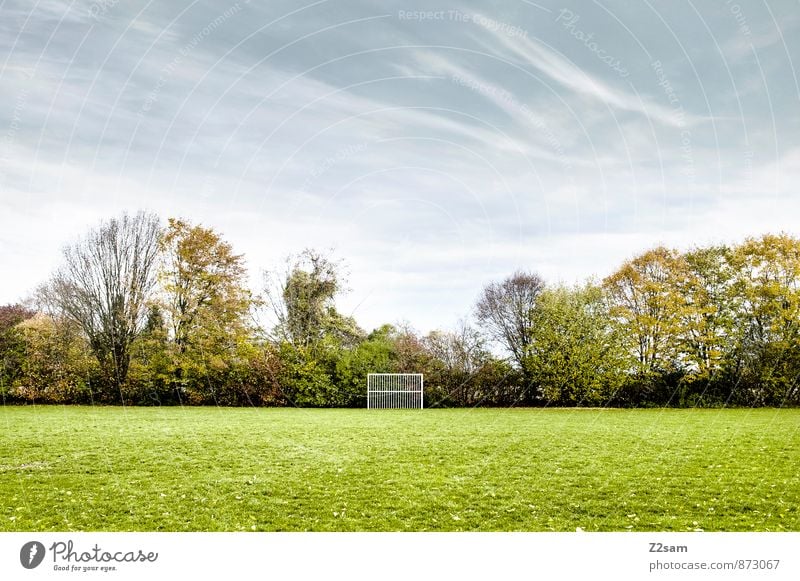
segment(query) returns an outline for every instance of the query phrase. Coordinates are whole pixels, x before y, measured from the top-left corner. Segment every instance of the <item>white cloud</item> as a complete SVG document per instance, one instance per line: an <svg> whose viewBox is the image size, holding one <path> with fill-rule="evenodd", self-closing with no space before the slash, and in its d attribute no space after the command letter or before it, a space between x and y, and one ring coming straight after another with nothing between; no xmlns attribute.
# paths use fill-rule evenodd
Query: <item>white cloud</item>
<svg viewBox="0 0 800 581"><path fill-rule="evenodd" d="M556 51L540 42L524 37L511 37L500 32L492 32L495 42L521 59L523 64L532 66L558 85L571 91L616 109L638 113L659 123L674 127L681 127L684 123L693 124L703 120L697 116L687 115L682 119L676 116L675 110L641 98L636 95L619 89L580 68Z"/></svg>
<svg viewBox="0 0 800 581"><path fill-rule="evenodd" d="M673 111L637 89L643 77L648 88L655 84L647 55L625 55L632 75L627 86L610 71L585 72L562 54L570 35L548 35L544 20L519 21L531 39L448 23L409 23L387 18L364 25L369 35L338 28L300 41L264 61L263 56L296 39L292 19L252 35L239 49L227 52L265 23L281 16L276 6L245 7L229 25L204 38L178 66L170 66L186 42L180 31L197 29L190 22L211 20L226 7L208 2L192 8L192 20L172 23L154 10L133 22L121 3L88 36L86 50L73 56L68 68L52 50L39 61L45 39L22 35L2 74L0 117L0 251L4 257L0 303L17 299L45 278L57 261L60 248L104 217L142 207L204 223L219 230L248 260L254 288L260 287L260 269L308 246L332 247L350 264L352 293L341 301L367 327L404 318L423 330L450 325L468 313L482 285L519 268L538 270L550 281L572 282L592 274L604 277L624 259L658 242L685 248L702 241L730 241L769 230L797 228L800 142L793 116L762 91L748 92L743 107L749 118L717 127L694 114L678 122ZM697 59L703 87L681 86L685 107L711 100L716 120L740 113L729 93L731 84ZM762 76L772 95L791 94L795 83L778 59L762 71L739 62L736 81ZM664 45L657 50L676 77L696 78L678 49ZM71 22L55 31L53 46L71 46L93 23ZM312 8L296 15L304 32L329 26L330 14ZM50 25L67 4L49 0L40 14L31 13L31 26ZM372 15L363 5L341 6L343 20ZM714 42L691 37L690 48L707 55ZM18 34L0 26L0 46L11 46ZM617 11L629 27L653 25ZM681 129L690 130L690 153L683 151ZM104 53L127 29L131 39ZM142 107L156 86L159 94L143 115ZM30 12L17 5L9 23ZM760 29L770 31L769 18L762 16ZM773 128L770 114L785 121Z"/></svg>

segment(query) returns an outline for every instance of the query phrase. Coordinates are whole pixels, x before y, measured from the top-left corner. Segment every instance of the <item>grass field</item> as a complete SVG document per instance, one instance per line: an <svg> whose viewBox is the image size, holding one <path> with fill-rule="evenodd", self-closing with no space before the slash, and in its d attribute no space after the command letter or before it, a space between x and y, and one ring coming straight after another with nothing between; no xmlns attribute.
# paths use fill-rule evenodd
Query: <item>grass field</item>
<svg viewBox="0 0 800 581"><path fill-rule="evenodd" d="M266 409L62 407L0 407L0 531L102 530L117 531L275 531L298 530L331 531L457 530L512 531L688 531L800 531L800 410L636 410L498 409L401 411Z"/></svg>

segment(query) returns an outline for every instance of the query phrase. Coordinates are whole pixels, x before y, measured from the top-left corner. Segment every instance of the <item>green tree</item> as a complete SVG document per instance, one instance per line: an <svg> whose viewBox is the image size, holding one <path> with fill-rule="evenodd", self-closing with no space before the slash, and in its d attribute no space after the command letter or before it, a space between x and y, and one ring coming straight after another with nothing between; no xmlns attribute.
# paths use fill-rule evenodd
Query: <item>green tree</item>
<svg viewBox="0 0 800 581"><path fill-rule="evenodd" d="M150 306L146 326L131 347L132 358L127 380L123 392L123 396L127 403L142 405L158 405L176 403L180 398L180 394L175 389L174 381L175 375L175 360L169 341L169 334L161 307L157 303Z"/></svg>
<svg viewBox="0 0 800 581"><path fill-rule="evenodd" d="M325 362L316 353L311 353L309 348L304 346L296 346L287 342L282 342L279 348L280 369L278 379L283 395L289 405L300 407L331 407L339 404L339 391L335 386L329 373Z"/></svg>
<svg viewBox="0 0 800 581"><path fill-rule="evenodd" d="M20 323L33 317L36 312L20 304L10 305L0 306L0 394L3 403L9 395L9 389L20 373L24 360L25 346L21 330L17 327Z"/></svg>
<svg viewBox="0 0 800 581"><path fill-rule="evenodd" d="M319 251L307 248L300 255L288 258L285 272L269 272L265 274L267 302L276 320L275 333L277 340L289 343L298 348L310 349L313 353L326 344L323 340L328 339L327 344L353 346L365 335L352 317L343 316L336 309L335 300L343 291L346 283L342 265Z"/></svg>
<svg viewBox="0 0 800 581"><path fill-rule="evenodd" d="M332 366L334 370L332 379L337 388L336 403L346 407L366 407L366 378L369 373L389 373L394 371L395 346L392 340L393 328L389 324L375 330L354 347L343 349L335 353Z"/></svg>
<svg viewBox="0 0 800 581"><path fill-rule="evenodd" d="M575 288L559 287L546 289L540 295L531 316L531 341L524 363L529 375L541 391L542 396L546 401L563 405L597 405L610 401L625 379L626 354L621 339L611 322L602 290L593 284Z"/></svg>

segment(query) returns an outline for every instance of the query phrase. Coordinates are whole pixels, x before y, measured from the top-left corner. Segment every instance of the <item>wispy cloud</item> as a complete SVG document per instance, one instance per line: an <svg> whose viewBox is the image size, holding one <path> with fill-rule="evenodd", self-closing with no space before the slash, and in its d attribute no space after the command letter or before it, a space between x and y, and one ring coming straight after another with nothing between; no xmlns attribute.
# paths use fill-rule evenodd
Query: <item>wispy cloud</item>
<svg viewBox="0 0 800 581"><path fill-rule="evenodd" d="M674 127L680 127L702 121L702 117L687 115L682 119L677 117L674 110L649 100L644 100L632 92L617 88L580 68L551 47L531 38L523 37L512 37L489 30L494 42L486 47L498 46L517 57L523 66L532 67L545 75L548 80L572 92L606 105L611 108L641 114L659 123Z"/></svg>
<svg viewBox="0 0 800 581"><path fill-rule="evenodd" d="M350 263L352 294L342 302L367 327L403 318L424 330L447 325L468 313L482 284L520 267L539 271L549 280L569 280L602 274L644 247L661 242L683 247L705 239L731 239L767 229L796 229L800 126L796 118L797 89L792 71L800 46L788 33L794 22L782 5L746 10L757 54L771 56L759 66L742 56L742 36L730 14L721 9L708 15L708 27L720 33L714 39L695 34L689 12L668 31L625 6L595 14L590 26L611 54L624 57L629 76L621 78L586 49L536 7L470 3L444 7L509 25L487 26L450 20L416 21L395 16L408 2L376 7L367 3L321 3L301 9L273 4L210 2L186 4L46 0L35 5L9 0L3 4L0 38L6 64L0 71L0 249L5 261L0 274L0 302L14 301L34 288L56 263L60 247L103 216L143 207L215 226L248 258L255 289L260 269L305 246L332 247ZM651 67L651 55L659 55L680 99L682 118ZM736 65L719 75L719 49ZM621 22L639 38L634 42L619 33ZM695 61L674 44L673 31Z"/></svg>

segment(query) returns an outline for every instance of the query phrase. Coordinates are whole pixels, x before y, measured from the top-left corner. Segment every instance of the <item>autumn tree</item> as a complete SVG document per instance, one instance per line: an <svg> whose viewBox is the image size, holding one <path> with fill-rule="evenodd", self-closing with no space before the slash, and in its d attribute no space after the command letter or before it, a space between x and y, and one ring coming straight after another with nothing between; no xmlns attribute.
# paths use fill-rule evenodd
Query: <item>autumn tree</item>
<svg viewBox="0 0 800 581"><path fill-rule="evenodd" d="M172 338L179 351L183 353L192 345L208 339L205 335L239 330L245 325L251 302L251 296L246 287L246 271L243 256L234 253L231 245L212 229L171 218L160 242L164 255L164 261L160 276L166 298L166 317L172 333Z"/></svg>
<svg viewBox="0 0 800 581"><path fill-rule="evenodd" d="M16 398L25 401L43 403L87 403L98 399L103 400L107 399L103 393L92 393L91 378L95 375L97 362L79 325L66 317L54 317L44 314L38 314L20 323L17 327L20 334L23 348L23 356L20 371L13 383L11 394Z"/></svg>
<svg viewBox="0 0 800 581"><path fill-rule="evenodd" d="M146 319L147 307L157 280L157 261L159 250L160 225L158 217L151 213L140 212L134 216L124 215L103 222L74 244L66 247L63 252L63 264L56 272L49 283L43 287L41 296L51 309L75 322L84 332L106 378L118 394L126 379L131 359L130 347L141 331Z"/></svg>
<svg viewBox="0 0 800 581"><path fill-rule="evenodd" d="M744 383L738 391L746 403L781 403L787 400L795 401L800 398L798 387L800 378L800 240L784 234L751 238L734 248L731 258L735 273L733 286L737 309L736 314L737 340L732 359L734 381Z"/></svg>
<svg viewBox="0 0 800 581"><path fill-rule="evenodd" d="M227 369L239 342L247 338L250 328L248 317L252 301L251 296L246 287L246 270L242 256L234 253L231 245L212 229L171 218L160 241L164 258L160 274L165 306L164 314L178 358L177 371L182 382L187 370L206 380L210 370L223 371Z"/></svg>
<svg viewBox="0 0 800 581"><path fill-rule="evenodd" d="M783 234L779 235L766 235L758 239L750 238L735 248L731 259L736 272L735 289L741 299L739 307L743 325L753 341L763 344L772 341L790 341L796 338L800 327L800 240Z"/></svg>
<svg viewBox="0 0 800 581"><path fill-rule="evenodd" d="M689 275L687 264L680 254L664 247L658 247L624 263L621 268L602 282L608 297L610 308L610 315L618 321L631 353L635 358L636 370L641 373L658 372L673 368L680 363L680 335L685 301L681 289Z"/></svg>
<svg viewBox="0 0 800 581"><path fill-rule="evenodd" d="M34 310L22 304L9 304L0 306L0 337L11 330L24 320L32 318L36 314Z"/></svg>
<svg viewBox="0 0 800 581"><path fill-rule="evenodd" d="M737 301L733 293L735 271L731 263L731 249L723 245L691 249L682 256L689 272L676 283L685 303L680 313L680 339L685 361L694 379L707 380L714 379L724 363L725 356L731 351L737 306Z"/></svg>

